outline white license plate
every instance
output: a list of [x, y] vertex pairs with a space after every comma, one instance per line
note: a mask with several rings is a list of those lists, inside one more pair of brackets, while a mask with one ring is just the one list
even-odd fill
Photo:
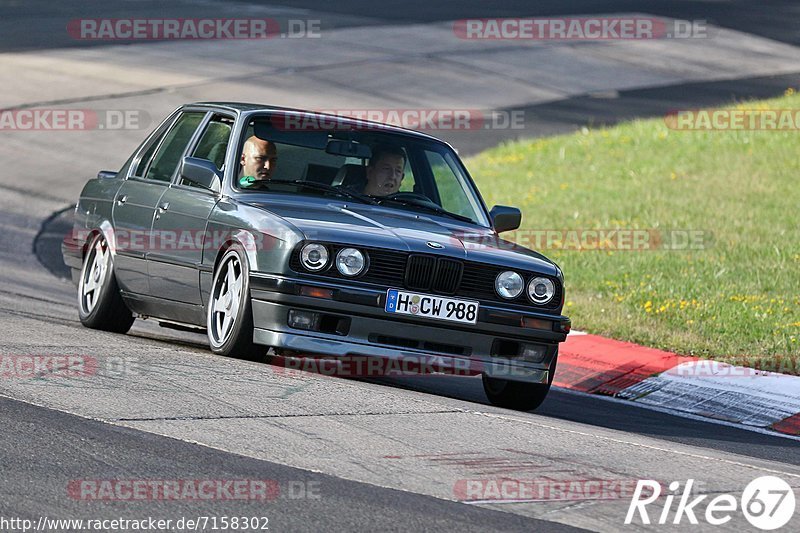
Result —
[[477, 324], [479, 306], [478, 302], [403, 291], [396, 289], [388, 289], [385, 309], [386, 313], [409, 315], [418, 317], [472, 324]]

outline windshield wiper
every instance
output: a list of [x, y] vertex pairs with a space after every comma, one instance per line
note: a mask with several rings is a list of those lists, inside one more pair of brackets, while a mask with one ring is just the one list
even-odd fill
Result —
[[343, 197], [354, 199], [363, 203], [375, 204], [378, 202], [367, 196], [360, 195], [342, 188], [321, 183], [297, 179], [299, 180], [269, 180], [266, 184], [267, 188], [271, 184], [285, 184], [296, 185], [299, 187], [320, 191], [333, 193]]
[[455, 213], [453, 213], [435, 205], [435, 204], [422, 201], [416, 201], [413, 199], [402, 199], [386, 197], [378, 197], [376, 199], [378, 204], [382, 204], [385, 202], [391, 202], [406, 206], [422, 208], [443, 216], [466, 222], [475, 223], [475, 221], [468, 217]]

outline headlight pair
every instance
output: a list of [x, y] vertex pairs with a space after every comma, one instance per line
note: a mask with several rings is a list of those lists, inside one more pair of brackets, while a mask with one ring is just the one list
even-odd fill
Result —
[[[504, 271], [498, 275], [495, 281], [495, 289], [498, 295], [506, 299], [512, 299], [516, 298], [521, 294], [525, 287], [524, 279], [519, 273], [512, 271]], [[533, 303], [541, 305], [545, 304], [551, 301], [555, 294], [555, 285], [551, 279], [543, 277], [535, 277], [527, 284], [527, 291], [528, 297]]]
[[[366, 267], [366, 259], [364, 254], [360, 250], [353, 248], [344, 248], [337, 253], [335, 261], [336, 268], [342, 275], [350, 277], [356, 276], [362, 273]], [[323, 270], [328, 264], [330, 255], [327, 248], [324, 245], [316, 243], [308, 243], [301, 249], [300, 258], [302, 265], [308, 270], [312, 272], [317, 272]]]

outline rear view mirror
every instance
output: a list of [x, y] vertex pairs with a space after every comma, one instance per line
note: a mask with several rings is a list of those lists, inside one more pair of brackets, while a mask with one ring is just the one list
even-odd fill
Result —
[[325, 152], [329, 154], [364, 159], [368, 159], [372, 157], [372, 152], [370, 146], [353, 141], [337, 139], [330, 139], [327, 143]]
[[520, 227], [522, 216], [521, 212], [518, 208], [514, 207], [495, 205], [490, 211], [490, 215], [496, 232], [499, 233], [516, 229]]
[[181, 165], [180, 176], [184, 179], [192, 183], [211, 190], [219, 190], [218, 186], [221, 178], [215, 165], [210, 161], [192, 157], [184, 157]]

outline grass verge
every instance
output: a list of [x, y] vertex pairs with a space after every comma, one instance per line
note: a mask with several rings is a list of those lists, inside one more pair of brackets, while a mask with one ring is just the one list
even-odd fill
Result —
[[[521, 244], [530, 244], [559, 264], [565, 272], [567, 301], [564, 313], [572, 317], [574, 328], [688, 355], [740, 362], [743, 356], [784, 356], [797, 362], [800, 345], [800, 131], [686, 131], [670, 129], [663, 119], [649, 119], [549, 138], [508, 143], [474, 156], [466, 161], [488, 204], [516, 205], [523, 210], [523, 225], [520, 231], [503, 235]], [[576, 250], [582, 243], [568, 240], [576, 235], [592, 248], [591, 232], [568, 234], [567, 230], [592, 230], [641, 229], [678, 249], [645, 250], [604, 248]], [[738, 104], [740, 109], [800, 109], [800, 96], [789, 89], [783, 98]], [[564, 240], [549, 238], [537, 230], [557, 230]]]

